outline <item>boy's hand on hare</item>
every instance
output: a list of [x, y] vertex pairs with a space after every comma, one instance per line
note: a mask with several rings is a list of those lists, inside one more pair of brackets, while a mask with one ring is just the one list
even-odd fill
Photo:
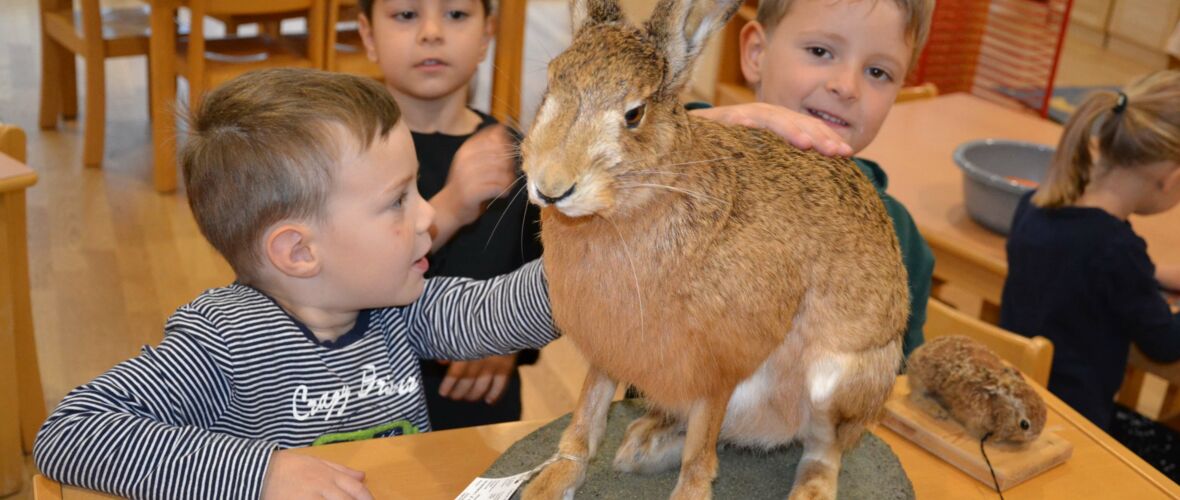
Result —
[[289, 450], [274, 451], [263, 485], [261, 499], [330, 498], [371, 500], [372, 496], [363, 483], [364, 473], [330, 462], [318, 458], [297, 454]]
[[818, 119], [780, 106], [760, 102], [693, 110], [692, 113], [705, 118], [727, 124], [766, 129], [781, 137], [790, 144], [800, 149], [813, 149], [826, 156], [849, 156], [853, 154], [851, 147], [833, 130]]
[[463, 400], [473, 402], [482, 399], [488, 404], [494, 404], [501, 398], [511, 376], [516, 362], [516, 353], [502, 356], [493, 356], [478, 360], [449, 362], [448, 372], [440, 387], [440, 395], [455, 400]]

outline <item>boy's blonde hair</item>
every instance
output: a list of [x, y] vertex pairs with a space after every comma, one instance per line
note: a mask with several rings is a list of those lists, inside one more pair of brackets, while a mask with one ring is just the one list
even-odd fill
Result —
[[[904, 33], [907, 39], [912, 45], [912, 52], [908, 67], [912, 68], [927, 40], [932, 20], [935, 0], [884, 0], [893, 2], [901, 11], [906, 21], [904, 28]], [[788, 12], [795, 0], [760, 0], [757, 11], [756, 21], [761, 24], [768, 37], [773, 35], [773, 30]], [[854, 0], [858, 1], [871, 1], [875, 3], [883, 0]], [[833, 2], [850, 0], [828, 0]]]
[[1130, 85], [1122, 96], [1117, 92], [1103, 91], [1092, 93], [1070, 117], [1058, 146], [1046, 181], [1031, 199], [1038, 207], [1050, 208], [1071, 205], [1085, 192], [1094, 166], [1129, 168], [1166, 161], [1180, 162], [1180, 71], [1162, 71], [1147, 76]]
[[260, 241], [264, 231], [273, 224], [287, 218], [314, 220], [322, 217], [335, 172], [347, 151], [366, 151], [373, 141], [388, 134], [400, 118], [400, 110], [386, 89], [372, 79], [308, 69], [270, 69], [249, 73], [224, 84], [208, 95], [189, 122], [189, 133], [180, 155], [191, 210], [204, 237], [223, 255], [243, 283], [254, 281], [262, 258]]

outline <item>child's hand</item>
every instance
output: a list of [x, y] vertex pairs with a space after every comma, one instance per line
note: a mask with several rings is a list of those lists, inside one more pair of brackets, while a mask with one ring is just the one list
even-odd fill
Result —
[[506, 194], [513, 183], [517, 180], [515, 168], [515, 154], [513, 142], [506, 128], [500, 124], [483, 128], [464, 142], [454, 156], [446, 184], [441, 191], [428, 201], [436, 211], [435, 225], [432, 229], [432, 251], [440, 248], [461, 228], [475, 221], [483, 212], [485, 202]]
[[1156, 278], [1161, 287], [1171, 291], [1180, 292], [1180, 265], [1166, 265], [1162, 266], [1158, 266], [1156, 270]]
[[289, 450], [281, 450], [273, 453], [260, 496], [264, 499], [327, 498], [371, 500], [372, 496], [363, 483], [364, 473], [322, 459], [294, 453]]
[[732, 125], [738, 125], [769, 130], [796, 147], [805, 150], [811, 148], [826, 156], [849, 156], [853, 154], [851, 147], [832, 129], [814, 117], [796, 112], [781, 106], [764, 103], [750, 103], [693, 110], [692, 113], [708, 119]]
[[486, 404], [495, 404], [501, 397], [514, 369], [516, 361], [516, 353], [502, 356], [493, 356], [478, 360], [449, 362], [448, 372], [440, 387], [440, 395], [455, 400], [476, 401], [482, 398]]
[[447, 182], [439, 196], [446, 195], [451, 197], [459, 212], [459, 221], [465, 224], [473, 222], [480, 214], [485, 202], [503, 195], [516, 178], [513, 145], [511, 138], [503, 125], [492, 125], [479, 131], [461, 145], [453, 159]]

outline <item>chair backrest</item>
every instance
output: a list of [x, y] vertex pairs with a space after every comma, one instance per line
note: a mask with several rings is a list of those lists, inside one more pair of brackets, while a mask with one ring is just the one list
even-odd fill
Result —
[[954, 335], [963, 335], [979, 341], [1040, 385], [1047, 386], [1053, 357], [1053, 345], [1051, 341], [1040, 336], [1030, 338], [1008, 331], [965, 314], [936, 299], [930, 299], [927, 308], [927, 318], [924, 332], [927, 341], [943, 336]]
[[499, 0], [497, 8], [495, 51], [493, 63], [496, 69], [493, 73], [491, 115], [502, 123], [520, 124], [524, 37], [527, 8], [527, 0]]
[[929, 82], [908, 87], [903, 87], [899, 92], [895, 99], [895, 103], [904, 102], [914, 100], [937, 97], [939, 94], [938, 88], [934, 83]]
[[26, 137], [25, 132], [19, 127], [12, 125], [0, 123], [0, 153], [3, 153], [24, 164], [27, 160]]
[[[191, 21], [187, 51], [185, 59], [190, 87], [190, 107], [196, 109], [204, 92], [210, 89], [205, 88], [207, 51], [204, 24], [205, 17], [224, 16], [273, 16], [280, 19], [294, 12], [306, 12], [307, 20], [306, 57], [311, 67], [323, 69], [324, 65], [324, 53], [328, 43], [334, 43], [334, 37], [329, 37], [326, 32], [327, 9], [336, 9], [338, 0], [189, 0], [188, 5], [191, 12]], [[252, 61], [247, 58], [238, 65], [233, 76], [251, 70], [274, 65], [265, 61]], [[209, 86], [214, 86], [221, 80], [212, 80]]]

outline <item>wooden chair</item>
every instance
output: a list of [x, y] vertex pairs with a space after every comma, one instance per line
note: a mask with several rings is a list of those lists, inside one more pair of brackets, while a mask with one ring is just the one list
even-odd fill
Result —
[[24, 454], [32, 452], [33, 440], [40, 425], [46, 417], [32, 322], [26, 229], [25, 189], [36, 182], [37, 175], [24, 164], [26, 156], [26, 138], [23, 130], [15, 126], [0, 124], [0, 185], [0, 409], [0, 449], [0, 496], [19, 491], [24, 480]]
[[358, 0], [338, 0], [338, 8], [329, 10], [327, 14], [327, 29], [331, 38], [325, 50], [326, 69], [341, 72], [369, 77], [379, 80], [383, 80], [383, 75], [378, 65], [368, 59], [359, 31], [351, 27], [343, 29], [338, 29], [338, 23], [356, 19], [359, 13]]
[[527, 10], [527, 0], [500, 0], [497, 7], [495, 51], [493, 62], [494, 66], [491, 97], [491, 114], [502, 123], [520, 124], [523, 60], [523, 47]]
[[1039, 336], [1029, 338], [1000, 328], [963, 313], [936, 299], [930, 299], [927, 308], [927, 319], [924, 331], [927, 341], [947, 335], [962, 335], [975, 339], [992, 350], [1003, 359], [1009, 362], [1035, 382], [1043, 386], [1047, 386], [1053, 357], [1053, 343], [1046, 338]]
[[905, 102], [914, 100], [931, 98], [939, 96], [939, 91], [937, 85], [931, 82], [921, 84], [902, 88], [899, 92], [895, 99], [895, 103]]
[[[328, 39], [325, 21], [327, 10], [334, 7], [337, 0], [190, 0], [189, 5], [192, 15], [190, 32], [178, 42], [177, 74], [189, 82], [189, 107], [196, 109], [205, 93], [227, 80], [252, 70], [276, 67], [324, 68], [324, 49]], [[307, 34], [271, 36], [265, 33], [250, 37], [229, 36], [219, 39], [206, 39], [202, 22], [207, 17], [259, 16], [294, 17], [303, 12], [307, 17]]]
[[86, 84], [83, 164], [90, 166], [101, 165], [104, 153], [105, 115], [105, 58], [148, 55], [149, 19], [147, 5], [115, 9], [101, 8], [99, 0], [79, 0], [80, 9], [74, 9], [71, 0], [40, 0], [42, 53], [41, 97], [39, 124], [44, 129], [54, 128], [60, 116], [70, 119], [77, 116], [75, 53], [85, 58]]
[[1007, 272], [1007, 262], [999, 262], [983, 257], [980, 253], [937, 235], [927, 233], [922, 235], [927, 242], [935, 258], [935, 266], [933, 276], [932, 296], [947, 301], [947, 286], [966, 292], [973, 301], [978, 301], [978, 317], [984, 321], [993, 324], [999, 324], [1000, 303]]

